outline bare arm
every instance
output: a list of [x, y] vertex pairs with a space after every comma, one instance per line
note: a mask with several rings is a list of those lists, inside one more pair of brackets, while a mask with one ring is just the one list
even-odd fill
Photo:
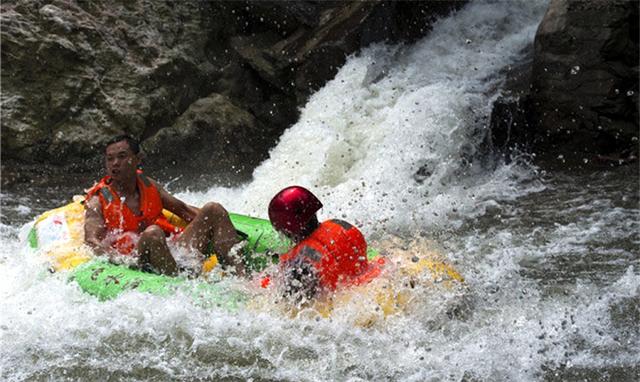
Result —
[[178, 199], [170, 194], [155, 182], [156, 181], [151, 180], [159, 191], [161, 199], [163, 206], [163, 208], [168, 210], [175, 214], [181, 218], [186, 222], [189, 223], [195, 218], [199, 211], [199, 209], [193, 206], [191, 206]]
[[103, 241], [106, 235], [106, 228], [104, 218], [102, 214], [102, 210], [99, 199], [96, 195], [85, 203], [85, 222], [84, 227], [85, 239], [85, 243], [89, 246], [99, 255], [106, 255], [110, 257], [113, 252], [112, 248], [105, 245]]

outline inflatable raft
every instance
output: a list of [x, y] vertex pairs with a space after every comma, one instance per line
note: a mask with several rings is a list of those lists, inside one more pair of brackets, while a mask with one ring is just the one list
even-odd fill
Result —
[[[255, 293], [248, 293], [246, 289], [230, 288], [217, 278], [188, 279], [184, 277], [172, 277], [144, 272], [121, 265], [113, 264], [101, 258], [94, 257], [90, 248], [84, 245], [84, 208], [82, 204], [83, 197], [76, 196], [73, 202], [59, 208], [46, 212], [37, 218], [30, 230], [27, 239], [30, 248], [46, 259], [52, 272], [67, 272], [71, 281], [77, 283], [83, 291], [102, 300], [112, 299], [127, 291], [132, 290], [160, 295], [166, 295], [181, 291], [192, 296], [199, 304], [210, 306], [218, 306], [232, 311], [241, 307], [255, 307]], [[245, 262], [252, 271], [259, 272], [277, 261], [276, 253], [283, 253], [291, 248], [292, 244], [279, 235], [267, 220], [231, 213], [230, 218], [238, 232], [246, 241], [243, 251]], [[353, 288], [353, 293], [339, 293], [336, 299], [317, 301], [314, 308], [321, 316], [329, 316], [336, 304], [350, 303], [356, 295], [362, 295], [365, 291], [370, 294], [378, 305], [377, 310], [385, 316], [400, 312], [410, 301], [410, 297], [398, 291], [383, 282], [375, 281]], [[408, 279], [426, 278], [440, 283], [459, 284], [463, 282], [462, 276], [437, 256], [428, 255], [417, 259], [404, 256], [393, 260], [393, 269]], [[367, 254], [368, 259], [384, 266], [386, 259], [370, 247]], [[216, 267], [217, 260], [214, 254], [203, 265], [204, 272]], [[185, 223], [168, 211], [163, 212], [173, 224], [180, 225]], [[373, 286], [380, 290], [372, 291]]]

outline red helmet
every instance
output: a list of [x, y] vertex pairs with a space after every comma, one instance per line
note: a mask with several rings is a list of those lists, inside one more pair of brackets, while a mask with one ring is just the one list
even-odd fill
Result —
[[282, 232], [291, 237], [299, 236], [314, 216], [317, 211], [322, 208], [322, 204], [317, 197], [308, 190], [300, 186], [291, 186], [282, 190], [274, 196], [269, 205], [268, 214], [271, 222], [275, 229]]

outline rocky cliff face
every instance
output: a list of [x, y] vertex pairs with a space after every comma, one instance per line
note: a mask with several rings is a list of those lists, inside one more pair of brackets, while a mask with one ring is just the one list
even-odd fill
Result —
[[65, 0], [33, 1], [6, 1], [1, 4], [2, 64], [2, 180], [4, 184], [26, 179], [24, 172], [60, 168], [81, 171], [98, 169], [104, 143], [115, 134], [127, 133], [143, 141], [148, 165], [171, 176], [194, 163], [199, 172], [238, 172], [246, 174], [263, 159], [278, 137], [297, 117], [297, 109], [316, 90], [333, 77], [348, 55], [375, 41], [411, 41], [425, 34], [433, 20], [459, 6], [462, 2], [326, 2], [314, 1], [162, 2], [147, 0], [82, 2]]
[[[28, 0], [1, 3], [2, 105], [2, 184], [30, 179], [29, 174], [54, 170], [97, 171], [103, 145], [114, 134], [127, 133], [142, 140], [147, 156], [147, 166], [169, 178], [192, 168], [197, 173], [246, 175], [264, 158], [282, 132], [297, 119], [297, 109], [315, 91], [333, 77], [349, 55], [375, 41], [412, 41], [427, 33], [433, 20], [465, 4], [461, 2], [372, 2], [312, 1], [161, 2], [148, 0], [112, 1]], [[638, 146], [638, 3], [625, 1], [579, 2], [552, 0], [531, 50], [531, 63], [518, 65], [511, 97], [497, 103], [493, 118], [494, 143], [506, 150], [515, 143], [533, 144], [538, 152], [613, 154], [630, 155]]]
[[566, 0], [553, 0], [536, 36], [533, 72], [533, 107], [543, 136], [551, 145], [565, 145], [569, 142], [575, 151], [608, 152], [638, 145], [638, 53], [638, 2], [619, 1], [574, 2]]
[[[529, 144], [537, 153], [559, 155], [563, 157], [588, 160], [604, 155], [624, 161], [637, 156], [639, 131], [638, 100], [639, 65], [638, 36], [638, 1], [585, 1], [552, 0], [545, 16], [538, 29], [532, 52], [532, 62], [523, 72], [532, 74], [525, 76], [528, 89], [519, 89], [511, 100], [500, 100], [494, 109], [493, 121], [494, 141], [504, 147], [515, 144]], [[512, 141], [506, 143], [507, 136]]]
[[95, 164], [97, 151], [101, 152], [101, 144], [117, 133], [126, 132], [137, 137], [152, 135], [157, 129], [170, 124], [193, 102], [210, 91], [217, 68], [207, 60], [205, 47], [209, 37], [210, 19], [206, 3], [184, 2], [169, 3], [149, 2], [113, 2], [32, 1], [2, 3], [2, 143], [3, 165], [14, 160], [23, 163], [72, 165], [79, 170]]

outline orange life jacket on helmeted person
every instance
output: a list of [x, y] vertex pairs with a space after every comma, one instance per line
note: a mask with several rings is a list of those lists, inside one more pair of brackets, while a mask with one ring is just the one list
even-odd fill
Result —
[[107, 230], [113, 232], [122, 234], [112, 245], [123, 254], [129, 254], [135, 247], [135, 241], [131, 237], [130, 233], [138, 234], [151, 225], [158, 225], [167, 235], [181, 232], [183, 229], [173, 226], [162, 213], [163, 207], [159, 191], [142, 172], [138, 170], [137, 177], [137, 185], [140, 197], [140, 214], [134, 213], [121, 199], [112, 185], [110, 176], [105, 176], [86, 193], [85, 202], [94, 196], [98, 195], [102, 209], [103, 216]]
[[361, 232], [354, 226], [341, 220], [334, 219], [321, 223], [317, 229], [288, 252], [280, 257], [283, 266], [292, 261], [305, 261], [311, 263], [317, 274], [320, 286], [329, 290], [335, 290], [337, 285], [342, 284], [350, 285], [357, 284], [360, 277], [366, 273], [370, 273], [371, 267], [367, 259], [367, 244]]

